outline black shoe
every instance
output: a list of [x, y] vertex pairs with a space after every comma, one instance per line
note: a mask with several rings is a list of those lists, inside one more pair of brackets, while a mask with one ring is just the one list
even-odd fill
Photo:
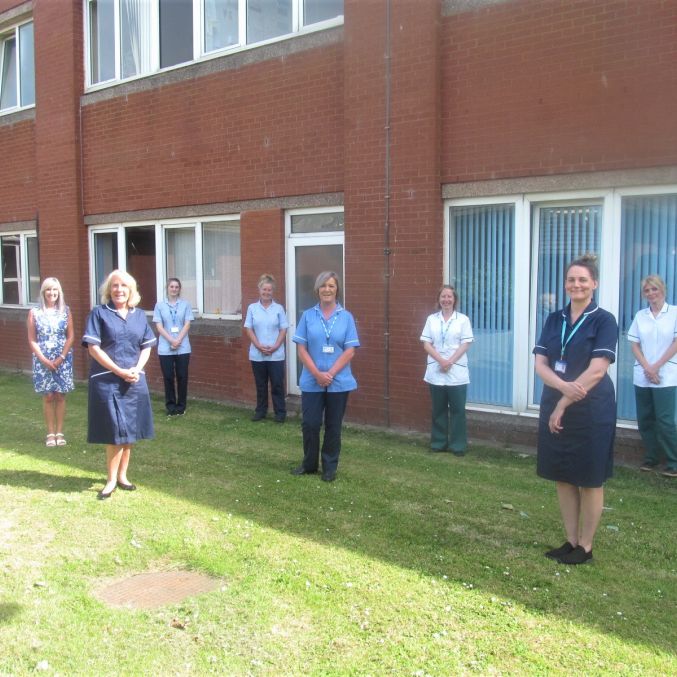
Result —
[[277, 423], [281, 424], [285, 422], [286, 418], [286, 416], [284, 415], [276, 415], [274, 420], [276, 424]]
[[639, 468], [640, 471], [645, 472], [650, 472], [655, 471], [658, 465], [657, 463], [652, 463], [644, 462]]
[[558, 562], [562, 564], [575, 565], [583, 564], [593, 559], [592, 551], [586, 552], [584, 548], [579, 545], [572, 549], [570, 553], [563, 555], [558, 558]]
[[334, 472], [323, 472], [322, 477], [322, 481], [329, 482], [333, 482], [336, 478], [336, 473]]
[[251, 421], [255, 422], [260, 421], [266, 418], [266, 414], [258, 413], [256, 413], [252, 416]]
[[117, 487], [124, 491], [133, 491], [137, 490], [137, 489], [136, 485], [132, 484], [126, 484], [119, 482], [118, 481]]
[[292, 475], [298, 476], [308, 474], [316, 474], [318, 470], [308, 470], [302, 465], [300, 465], [290, 471]]
[[574, 546], [570, 542], [566, 541], [563, 545], [557, 548], [548, 551], [544, 553], [547, 558], [553, 559], [557, 559], [572, 552], [574, 550]]
[[97, 499], [102, 501], [107, 499], [111, 497], [112, 494], [115, 490], [115, 488], [109, 492], [105, 493], [103, 490], [99, 491], [97, 495]]
[[454, 456], [461, 457], [462, 457], [466, 455], [466, 452], [464, 451], [458, 451], [450, 450]]

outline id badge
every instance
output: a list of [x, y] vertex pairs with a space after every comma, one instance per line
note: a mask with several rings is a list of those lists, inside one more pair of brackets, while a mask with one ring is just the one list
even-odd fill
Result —
[[333, 354], [334, 352], [334, 346], [330, 345], [323, 345], [322, 350], [323, 354]]
[[174, 334], [178, 334], [179, 332], [179, 328], [176, 326], [172, 326], [170, 330], [170, 332]]
[[566, 368], [567, 364], [566, 361], [560, 360], [559, 360], [555, 362], [554, 372], [561, 374], [565, 374], [566, 372]]

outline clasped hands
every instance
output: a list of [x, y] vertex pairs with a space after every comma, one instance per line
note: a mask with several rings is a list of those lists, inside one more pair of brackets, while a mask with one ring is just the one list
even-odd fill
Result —
[[332, 384], [333, 380], [333, 376], [328, 372], [319, 372], [316, 378], [317, 383], [322, 387], [328, 387]]
[[276, 348], [277, 347], [273, 346], [259, 344], [258, 349], [265, 355], [271, 355], [275, 352]]
[[453, 361], [449, 358], [444, 358], [440, 361], [438, 361], [439, 366], [440, 370], [444, 372], [448, 372], [454, 364], [455, 362]]
[[141, 371], [136, 367], [132, 367], [127, 369], [121, 369], [118, 374], [120, 378], [129, 383], [135, 383], [139, 381]]
[[555, 407], [549, 419], [549, 431], [554, 434], [558, 434], [563, 430], [562, 418], [567, 407], [570, 403], [580, 401], [587, 396], [587, 391], [581, 384], [576, 381], [564, 382], [560, 388], [560, 392], [562, 392], [562, 396]]
[[652, 383], [657, 385], [660, 384], [661, 380], [659, 373], [659, 369], [657, 369], [654, 365], [650, 365], [644, 369], [644, 373], [646, 378]]

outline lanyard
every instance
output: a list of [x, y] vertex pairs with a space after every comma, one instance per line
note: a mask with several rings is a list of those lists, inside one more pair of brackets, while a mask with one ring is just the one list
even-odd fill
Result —
[[330, 342], [330, 338], [331, 332], [336, 321], [338, 316], [338, 311], [336, 311], [329, 327], [320, 313], [320, 318], [324, 331], [326, 338], [327, 344], [331, 343]]
[[566, 347], [571, 340], [574, 335], [580, 327], [587, 317], [587, 313], [584, 313], [574, 326], [566, 341], [564, 340], [566, 327], [566, 318], [563, 318], [562, 322], [561, 339], [561, 355], [560, 359], [563, 360]]
[[173, 307], [169, 302], [167, 303], [171, 317], [172, 322], [172, 326], [177, 326], [178, 305], [178, 301]]
[[452, 321], [453, 319], [453, 314], [445, 324], [444, 318], [442, 314], [440, 314], [441, 328], [441, 336], [442, 340], [441, 344], [441, 348], [445, 348], [446, 337]]

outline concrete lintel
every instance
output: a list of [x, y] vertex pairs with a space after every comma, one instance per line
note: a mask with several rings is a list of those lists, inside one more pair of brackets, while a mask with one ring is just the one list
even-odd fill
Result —
[[661, 185], [669, 185], [677, 183], [677, 166], [647, 168], [564, 174], [544, 176], [523, 177], [445, 184], [442, 188], [442, 199], [482, 197], [530, 193], [617, 188], [636, 186]]
[[343, 193], [333, 193], [293, 196], [264, 198], [251, 200], [195, 205], [191, 205], [112, 213], [84, 215], [84, 223], [89, 226], [113, 224], [146, 220], [153, 221], [165, 219], [196, 218], [212, 216], [237, 214], [248, 211], [256, 211], [270, 209], [291, 209], [311, 207], [342, 206], [344, 201]]

